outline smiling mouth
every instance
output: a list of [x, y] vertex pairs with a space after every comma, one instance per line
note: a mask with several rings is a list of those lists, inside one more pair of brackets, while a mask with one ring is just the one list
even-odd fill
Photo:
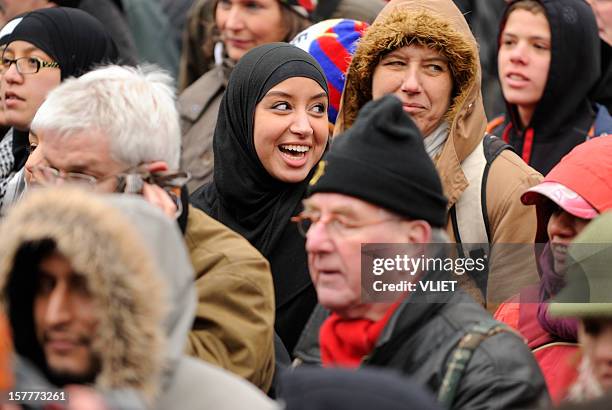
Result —
[[310, 147], [305, 145], [296, 145], [290, 144], [292, 145], [286, 144], [288, 145], [281, 145], [278, 147], [281, 152], [282, 153], [291, 157], [298, 159], [305, 157], [308, 152], [310, 151]]

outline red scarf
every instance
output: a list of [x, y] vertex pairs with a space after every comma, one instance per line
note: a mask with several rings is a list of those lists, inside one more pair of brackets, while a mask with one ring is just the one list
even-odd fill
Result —
[[354, 368], [359, 367], [364, 357], [372, 351], [382, 331], [401, 302], [398, 301], [389, 308], [382, 319], [375, 321], [367, 319], [345, 319], [334, 313], [329, 316], [323, 324], [320, 330], [319, 339], [322, 361], [324, 366], [329, 367], [336, 366]]

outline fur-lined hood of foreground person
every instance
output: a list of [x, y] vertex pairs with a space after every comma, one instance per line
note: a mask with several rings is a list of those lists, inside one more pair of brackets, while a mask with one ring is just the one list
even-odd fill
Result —
[[132, 390], [138, 393], [154, 408], [198, 409], [204, 406], [223, 409], [239, 409], [247, 402], [258, 408], [275, 408], [274, 404], [253, 386], [223, 370], [183, 355], [195, 314], [196, 296], [193, 280], [194, 274], [183, 239], [176, 223], [139, 197], [125, 194], [99, 196], [73, 188], [56, 189], [36, 189], [31, 192], [7, 214], [0, 228], [0, 299], [12, 326], [16, 353], [49, 377], [43, 352], [34, 334], [33, 309], [33, 285], [40, 260], [19, 260], [19, 253], [24, 244], [52, 240], [56, 250], [70, 262], [72, 270], [85, 277], [86, 286], [97, 308], [97, 325], [92, 348], [99, 361], [99, 369], [93, 386], [101, 391]]

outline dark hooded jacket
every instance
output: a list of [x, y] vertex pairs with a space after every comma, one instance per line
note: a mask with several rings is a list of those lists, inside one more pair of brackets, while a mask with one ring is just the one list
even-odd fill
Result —
[[300, 211], [309, 178], [297, 183], [285, 183], [271, 176], [263, 166], [256, 152], [253, 137], [256, 106], [270, 89], [280, 82], [293, 77], [305, 77], [316, 81], [327, 94], [327, 85], [324, 73], [315, 59], [306, 52], [294, 46], [284, 43], [270, 43], [250, 50], [240, 61], [232, 73], [227, 90], [222, 100], [213, 143], [216, 162], [213, 182], [197, 190], [191, 197], [192, 204], [243, 236], [269, 260], [274, 282], [276, 306], [276, 319], [275, 328], [288, 350], [292, 349], [316, 302], [316, 296], [309, 276], [304, 239], [289, 219]]
[[[586, 2], [573, 0], [539, 0], [546, 11], [546, 15], [551, 31], [551, 60], [547, 80], [542, 97], [538, 103], [530, 123], [523, 127], [521, 123], [516, 105], [506, 103], [506, 113], [503, 120], [497, 119], [490, 128], [493, 134], [501, 137], [512, 145], [527, 163], [544, 175], [548, 173], [573, 147], [585, 141], [588, 135], [595, 136], [595, 130], [591, 131], [598, 109], [589, 98], [589, 94], [601, 76], [601, 59], [600, 42], [597, 25], [592, 11]], [[508, 15], [508, 7], [501, 22], [500, 35], [503, 31]]]
[[[85, 277], [88, 288], [99, 309], [97, 313], [98, 326], [92, 340], [92, 349], [99, 358], [100, 368], [93, 385], [100, 390], [133, 391], [154, 409], [199, 409], [203, 408], [242, 409], [247, 402], [249, 408], [274, 409], [275, 405], [253, 386], [217, 367], [185, 356], [184, 351], [196, 308], [196, 293], [193, 282], [194, 274], [184, 242], [176, 224], [140, 197], [125, 195], [94, 197], [89, 193], [73, 188], [32, 192], [10, 211], [1, 227], [0, 264], [0, 301], [7, 312], [12, 326], [16, 352], [32, 364], [49, 380], [54, 380], [47, 370], [43, 354], [33, 332], [32, 306], [34, 294], [31, 284], [36, 280], [37, 264], [54, 248], [70, 261], [71, 267]], [[38, 386], [45, 381], [31, 372], [19, 381], [21, 387]], [[120, 401], [116, 408], [134, 408], [133, 404]]]

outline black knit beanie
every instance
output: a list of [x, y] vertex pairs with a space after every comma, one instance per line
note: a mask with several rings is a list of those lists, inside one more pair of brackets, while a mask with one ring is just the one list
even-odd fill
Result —
[[422, 136], [416, 125], [403, 110], [401, 102], [394, 96], [390, 95], [381, 99], [369, 102], [362, 108], [356, 121], [350, 129], [333, 139], [331, 147], [321, 161], [309, 184], [308, 196], [321, 192], [332, 192], [353, 196], [392, 211], [408, 218], [425, 220], [435, 227], [442, 227], [446, 225], [446, 211], [447, 201], [443, 194], [442, 185], [434, 164], [425, 150]]

